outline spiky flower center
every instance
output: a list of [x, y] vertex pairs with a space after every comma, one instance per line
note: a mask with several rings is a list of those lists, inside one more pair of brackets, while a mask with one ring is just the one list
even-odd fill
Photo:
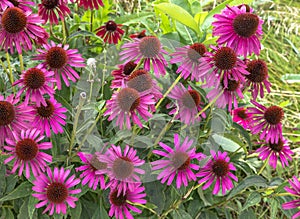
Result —
[[259, 23], [259, 19], [258, 16], [250, 13], [243, 13], [245, 14], [240, 14], [236, 16], [233, 21], [233, 28], [236, 34], [237, 34], [242, 37], [248, 38], [255, 34], [258, 28]]
[[239, 88], [240, 82], [239, 81], [231, 80], [229, 78], [228, 83], [228, 85], [226, 89], [227, 91], [231, 91], [231, 92], [235, 91]]
[[94, 154], [90, 162], [91, 167], [95, 170], [97, 170], [106, 169], [107, 167], [107, 163], [101, 162], [98, 158], [96, 154]]
[[41, 88], [44, 84], [46, 80], [46, 79], [45, 75], [43, 71], [37, 68], [32, 68], [28, 70], [27, 70], [24, 76], [24, 82], [25, 86], [26, 86], [32, 89], [37, 89]]
[[272, 125], [276, 125], [280, 123], [284, 116], [284, 112], [282, 108], [277, 106], [270, 106], [270, 107], [266, 109], [264, 113], [264, 117], [267, 122]]
[[123, 111], [127, 112], [135, 110], [139, 105], [140, 103], [140, 99], [138, 91], [132, 88], [124, 88], [118, 93], [117, 98], [117, 102], [119, 106]]
[[250, 8], [251, 9], [249, 5], [245, 4], [240, 4], [242, 5], [237, 6], [240, 10], [244, 5], [246, 8], [246, 12], [250, 12]]
[[49, 186], [48, 184], [46, 195], [47, 195], [47, 199], [51, 202], [57, 204], [63, 203], [67, 198], [69, 193], [68, 194], [68, 190], [65, 184], [57, 182], [52, 182]]
[[201, 58], [207, 50], [206, 49], [205, 45], [200, 43], [196, 43], [192, 45], [191, 45], [189, 49], [187, 50], [187, 54], [190, 59], [194, 62], [198, 63], [199, 58]]
[[56, 69], [60, 69], [61, 68], [67, 63], [68, 59], [67, 53], [66, 52], [63, 48], [55, 46], [55, 47], [50, 48], [46, 55], [46, 61], [50, 68]]
[[146, 58], [153, 58], [160, 54], [159, 53], [161, 48], [161, 44], [158, 38], [154, 36], [146, 36], [142, 38], [139, 44], [139, 48], [142, 55]]
[[176, 152], [171, 159], [172, 164], [175, 169], [180, 170], [185, 170], [189, 167], [190, 163], [190, 158], [188, 154], [184, 152]]
[[229, 163], [222, 159], [218, 159], [216, 160], [215, 160], [212, 166], [212, 170], [215, 175], [219, 177], [222, 177], [227, 175], [229, 171]]
[[141, 32], [137, 34], [137, 38], [141, 39], [142, 38], [146, 36], [146, 30], [145, 30], [141, 31]]
[[59, 0], [42, 0], [42, 3], [46, 9], [50, 10], [53, 9], [58, 6]]
[[11, 7], [13, 8], [7, 8], [3, 13], [1, 21], [2, 26], [8, 33], [15, 34], [20, 32], [24, 30], [26, 26], [27, 22], [27, 18], [24, 12], [20, 9], [16, 7]]
[[113, 165], [112, 169], [117, 179], [125, 179], [130, 176], [133, 172], [134, 168], [134, 166], [132, 162], [128, 157], [123, 156], [118, 158], [113, 162]]
[[125, 204], [126, 204], [127, 197], [126, 193], [124, 196], [122, 192], [119, 196], [117, 196], [118, 192], [119, 191], [115, 190], [110, 194], [109, 198], [112, 204], [117, 206], [121, 206]]
[[190, 108], [190, 109], [195, 107], [199, 105], [200, 103], [201, 98], [200, 97], [199, 93], [195, 90], [189, 90], [187, 91], [183, 94], [181, 98], [182, 102], [182, 103], [185, 107]]
[[268, 69], [266, 63], [262, 60], [253, 60], [247, 64], [247, 68], [246, 70], [251, 74], [245, 75], [251, 82], [257, 83], [260, 83], [264, 81], [268, 76]]
[[269, 142], [269, 146], [273, 151], [277, 152], [281, 152], [283, 148], [284, 144], [284, 143], [280, 138], [278, 142], [279, 143], [273, 143]]
[[53, 103], [52, 103], [48, 100], [46, 100], [47, 106], [40, 105], [42, 106], [38, 107], [37, 106], [37, 111], [40, 117], [46, 118], [47, 119], [51, 117], [52, 117], [53, 114], [55, 109]]
[[18, 7], [20, 3], [16, 0], [9, 0], [9, 2], [10, 2], [16, 7]]
[[127, 75], [127, 76], [131, 74], [134, 69], [136, 68], [137, 64], [136, 64], [132, 61], [130, 61], [124, 65], [123, 70], [123, 74]]
[[0, 101], [0, 126], [3, 126], [11, 124], [15, 118], [15, 113], [14, 106], [10, 103], [6, 101]]
[[16, 147], [16, 154], [18, 158], [24, 161], [28, 161], [34, 159], [38, 153], [39, 150], [38, 147], [37, 143], [32, 139], [28, 138], [26, 138], [17, 142]]
[[219, 69], [224, 70], [229, 70], [233, 68], [235, 66], [237, 59], [236, 52], [235, 54], [234, 50], [228, 47], [223, 47], [219, 49], [218, 49], [214, 57], [215, 64]]
[[116, 31], [117, 29], [117, 25], [113, 20], [112, 22], [111, 20], [107, 22], [105, 26], [106, 30], [112, 32]]
[[246, 109], [244, 108], [242, 109], [240, 109], [237, 113], [238, 117], [243, 119], [247, 119], [248, 117], [247, 112], [246, 114]]
[[152, 79], [150, 75], [147, 71], [143, 70], [137, 70], [133, 72], [132, 72], [130, 76], [128, 78], [128, 87], [132, 88], [140, 92], [142, 92], [151, 89], [153, 84], [152, 81]]

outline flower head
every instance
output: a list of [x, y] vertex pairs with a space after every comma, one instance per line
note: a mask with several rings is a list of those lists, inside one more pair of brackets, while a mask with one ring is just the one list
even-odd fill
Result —
[[238, 178], [230, 171], [235, 171], [236, 169], [232, 163], [230, 163], [230, 159], [227, 155], [227, 152], [223, 152], [218, 151], [216, 155], [216, 151], [211, 151], [212, 159], [207, 162], [205, 166], [201, 169], [199, 173], [196, 173], [197, 177], [203, 178], [199, 180], [198, 183], [205, 183], [202, 188], [205, 190], [215, 181], [213, 192], [216, 196], [220, 190], [220, 185], [222, 189], [222, 194], [225, 195], [226, 191], [226, 190], [230, 190], [234, 187], [232, 182], [231, 179], [238, 181]]
[[251, 116], [250, 116], [247, 108], [241, 107], [239, 108], [237, 108], [231, 111], [231, 113], [233, 116], [233, 121], [241, 125], [244, 129], [248, 129], [249, 127], [249, 123], [251, 119]]
[[140, 39], [146, 36], [146, 30], [142, 30], [141, 32], [135, 34], [131, 34], [129, 37], [133, 39], [135, 38], [139, 38]]
[[153, 149], [153, 153], [162, 156], [166, 158], [152, 162], [152, 170], [156, 170], [163, 169], [159, 174], [157, 178], [159, 180], [163, 183], [167, 182], [167, 186], [171, 184], [177, 174], [176, 183], [176, 187], [180, 188], [182, 184], [186, 187], [188, 185], [188, 181], [196, 181], [196, 177], [193, 170], [199, 170], [200, 166], [191, 162], [196, 160], [198, 161], [206, 156], [201, 153], [196, 153], [196, 149], [195, 147], [191, 149], [189, 148], [193, 145], [193, 140], [189, 140], [187, 136], [181, 145], [180, 142], [179, 135], [175, 133], [174, 138], [174, 144], [175, 148], [173, 149], [167, 145], [161, 142], [158, 144], [166, 151], [154, 150]]
[[97, 35], [102, 38], [104, 42], [108, 42], [110, 44], [117, 44], [124, 32], [120, 27], [123, 25], [119, 24], [116, 24], [114, 21], [110, 20], [104, 25], [96, 29], [96, 35]]
[[142, 38], [136, 38], [135, 37], [134, 42], [124, 44], [122, 47], [124, 49], [120, 54], [121, 56], [120, 60], [124, 60], [129, 61], [135, 60], [135, 63], [139, 63], [143, 58], [144, 64], [144, 68], [146, 71], [150, 71], [152, 65], [155, 74], [158, 78], [161, 75], [165, 75], [166, 71], [165, 72], [165, 68], [168, 64], [165, 59], [163, 55], [163, 54], [167, 54], [167, 53], [162, 47], [161, 43], [157, 37], [153, 36], [146, 36]]
[[69, 169], [65, 171], [63, 167], [59, 168], [55, 167], [53, 173], [50, 168], [47, 167], [46, 174], [42, 173], [39, 175], [33, 183], [34, 185], [32, 188], [32, 190], [38, 193], [31, 194], [40, 201], [42, 201], [35, 205], [36, 208], [40, 208], [46, 205], [48, 205], [43, 212], [43, 214], [50, 210], [49, 215], [53, 215], [56, 208], [57, 215], [61, 213], [66, 214], [67, 210], [66, 202], [71, 208], [75, 208], [75, 202], [79, 199], [70, 195], [81, 193], [81, 189], [70, 189], [80, 183], [80, 179], [75, 179], [75, 175], [68, 177], [71, 171]]
[[101, 5], [102, 8], [104, 5], [102, 0], [70, 0], [73, 2], [75, 1], [76, 2], [80, 5], [78, 6], [83, 6], [85, 10], [89, 9], [93, 10], [94, 9], [99, 9]]
[[42, 0], [42, 4], [38, 4], [38, 13], [42, 18], [45, 22], [46, 23], [49, 19], [50, 24], [58, 24], [58, 15], [62, 21], [63, 19], [64, 21], [64, 17], [69, 14], [71, 13], [71, 12], [64, 0]]
[[261, 45], [259, 40], [263, 34], [262, 29], [263, 20], [253, 13], [251, 8], [250, 10], [244, 5], [240, 6], [229, 6], [220, 14], [213, 15], [216, 21], [212, 23], [213, 27], [213, 36], [220, 36], [217, 42], [220, 45], [224, 44], [228, 47], [232, 48], [238, 55], [242, 55], [245, 57], [252, 54], [253, 52], [257, 55], [259, 55], [261, 49]]
[[129, 76], [133, 71], [136, 68], [137, 64], [136, 64], [132, 61], [130, 61], [123, 64], [118, 65], [118, 69], [112, 71], [111, 73], [114, 78], [111, 83], [111, 88], [121, 88], [127, 81]]
[[8, 151], [8, 154], [12, 155], [3, 162], [6, 164], [14, 159], [15, 159], [13, 166], [12, 173], [15, 173], [19, 167], [18, 175], [20, 176], [25, 168], [25, 174], [26, 178], [30, 178], [30, 168], [34, 176], [36, 177], [42, 172], [44, 172], [47, 166], [46, 162], [52, 162], [52, 156], [40, 151], [40, 150], [44, 150], [52, 148], [52, 142], [39, 142], [45, 137], [42, 135], [40, 135], [40, 130], [34, 128], [35, 129], [22, 130], [20, 134], [14, 133], [14, 139], [6, 139], [8, 146], [3, 147]]
[[[287, 187], [284, 187], [285, 190], [294, 196], [296, 196], [298, 199], [282, 204], [282, 208], [286, 210], [290, 209], [297, 208], [300, 206], [300, 183], [296, 176], [292, 176], [294, 177], [291, 179], [289, 179], [289, 183], [291, 187], [292, 188], [285, 186]], [[298, 212], [292, 216], [292, 219], [295, 219], [300, 217], [300, 211]]]
[[76, 49], [68, 49], [70, 45], [64, 45], [60, 44], [56, 45], [52, 40], [49, 44], [44, 44], [43, 46], [45, 50], [37, 49], [40, 54], [36, 55], [37, 56], [32, 59], [37, 60], [43, 60], [42, 66], [50, 70], [54, 71], [58, 90], [61, 90], [62, 86], [61, 85], [61, 76], [67, 87], [70, 85], [69, 80], [76, 82], [80, 77], [76, 71], [71, 67], [85, 67], [84, 60], [81, 55], [77, 53], [79, 51]]
[[8, 7], [17, 7], [23, 10], [24, 12], [29, 11], [31, 12], [32, 10], [30, 6], [34, 6], [35, 4], [34, 2], [26, 0], [1, 0], [0, 5], [0, 11], [3, 10], [3, 11]]

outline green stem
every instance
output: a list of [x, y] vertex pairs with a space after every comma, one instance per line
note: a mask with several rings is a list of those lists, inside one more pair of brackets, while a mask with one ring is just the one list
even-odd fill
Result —
[[91, 14], [90, 23], [90, 32], [93, 32], [93, 22], [94, 14], [94, 10], [91, 10]]
[[15, 93], [15, 87], [13, 85], [14, 81], [14, 77], [12, 73], [11, 63], [10, 61], [10, 57], [8, 52], [6, 52], [6, 57], [9, 71], [9, 75], [8, 76], [10, 80], [12, 87], [12, 88]]
[[104, 61], [103, 66], [104, 64], [104, 67], [102, 71], [102, 79], [101, 84], [102, 82], [101, 91], [102, 97], [104, 100], [104, 91], [105, 79], [105, 75], [107, 71], [106, 67], [107, 65], [107, 58], [106, 43], [103, 48]]
[[67, 27], [65, 21], [66, 20], [62, 20], [62, 24], [63, 36], [63, 40], [62, 44], [65, 44], [68, 36], [68, 32]]
[[263, 165], [257, 174], [258, 175], [260, 175], [263, 171], [267, 165], [271, 155], [271, 153], [265, 161]]
[[19, 54], [20, 67], [21, 73], [24, 71], [24, 67], [23, 58], [22, 54]]

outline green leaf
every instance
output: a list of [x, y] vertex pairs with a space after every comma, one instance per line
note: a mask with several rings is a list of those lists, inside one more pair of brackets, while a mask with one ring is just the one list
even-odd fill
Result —
[[2, 201], [12, 200], [29, 196], [31, 193], [32, 189], [32, 184], [27, 181], [21, 184], [14, 190], [12, 192], [5, 196], [0, 199], [0, 203]]
[[239, 145], [233, 141], [225, 137], [221, 136], [217, 134], [213, 134], [212, 137], [216, 143], [220, 145], [225, 151], [233, 152], [239, 149], [240, 147], [240, 145]]
[[277, 200], [276, 199], [272, 199], [270, 205], [271, 203], [270, 210], [271, 208], [270, 218], [276, 218], [276, 214], [277, 216], [279, 206], [278, 206], [279, 204]]
[[182, 218], [187, 219], [192, 219], [192, 218], [188, 213], [181, 209], [177, 209], [171, 212], [171, 214], [172, 218], [175, 219], [184, 219]]
[[256, 192], [252, 192], [247, 199], [245, 204], [244, 205], [243, 210], [245, 210], [250, 207], [257, 204], [261, 201], [261, 197], [260, 193], [259, 193], [255, 191]]
[[183, 24], [188, 27], [189, 27], [193, 30], [198, 34], [200, 34], [200, 30], [199, 27], [196, 22], [190, 14], [185, 10], [179, 6], [176, 5], [171, 3], [163, 3], [155, 5], [154, 6], [154, 7], [160, 10], [168, 15], [172, 18]]
[[28, 214], [30, 219], [34, 218], [33, 217], [33, 213], [34, 214], [36, 207], [35, 209], [35, 205], [38, 203], [38, 199], [32, 196], [30, 196], [28, 202]]
[[82, 206], [80, 200], [77, 202], [76, 201], [76, 206], [75, 208], [71, 208], [70, 210], [71, 216], [73, 219], [80, 219], [81, 214], [82, 210]]
[[239, 219], [256, 219], [256, 216], [253, 210], [251, 209], [249, 209], [244, 211], [239, 215]]
[[122, 15], [124, 16], [117, 17], [114, 21], [118, 24], [126, 25], [134, 23], [140, 23], [141, 21], [141, 19], [143, 19], [154, 16], [155, 15], [151, 12], [141, 12], [143, 13], [136, 14]]
[[1, 219], [3, 218], [4, 219], [15, 219], [14, 215], [11, 209], [9, 208], [3, 208], [3, 216], [2, 214]]
[[18, 219], [25, 219], [29, 218], [28, 211], [28, 199], [27, 197], [20, 208], [18, 216]]
[[95, 212], [94, 213], [92, 217], [92, 219], [101, 219], [99, 218], [104, 219], [108, 219], [110, 218], [107, 213], [104, 207], [103, 208], [103, 204], [101, 200], [100, 207], [97, 207]]
[[300, 74], [286, 74], [282, 76], [281, 79], [287, 83], [291, 83], [289, 84], [296, 83], [300, 83]]

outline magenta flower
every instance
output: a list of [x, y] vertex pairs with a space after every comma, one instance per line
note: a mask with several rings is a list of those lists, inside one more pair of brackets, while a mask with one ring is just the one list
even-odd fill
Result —
[[30, 6], [34, 6], [35, 4], [34, 2], [25, 0], [1, 0], [0, 5], [0, 12], [2, 8], [3, 12], [7, 7], [17, 7], [24, 11], [25, 12], [29, 11], [31, 12], [32, 10]]
[[111, 191], [109, 195], [109, 199], [111, 206], [110, 210], [109, 211], [109, 216], [111, 217], [115, 216], [116, 218], [117, 219], [124, 219], [122, 218], [130, 219], [134, 219], [129, 210], [133, 210], [132, 211], [140, 214], [142, 211], [130, 203], [145, 204], [148, 202], [144, 199], [146, 197], [145, 188], [140, 184], [142, 183], [137, 183], [139, 184], [135, 185], [133, 190], [131, 192], [130, 190], [126, 190], [124, 194], [122, 194], [118, 195], [118, 190], [116, 189], [111, 189]]
[[125, 195], [128, 190], [132, 192], [134, 191], [136, 183], [140, 182], [140, 177], [136, 174], [143, 174], [146, 172], [138, 167], [144, 164], [146, 161], [142, 160], [136, 155], [137, 151], [126, 144], [123, 154], [120, 146], [111, 145], [111, 148], [108, 149], [105, 155], [98, 155], [99, 160], [107, 164], [107, 168], [95, 171], [98, 174], [107, 174], [109, 178], [109, 181], [106, 188], [112, 187], [118, 190], [117, 197], [121, 194]]
[[8, 7], [14, 7], [14, 5], [8, 0], [3, 0], [1, 1], [0, 2], [0, 12], [2, 10], [3, 11]]
[[252, 118], [249, 124], [250, 124], [250, 129], [252, 133], [252, 134], [256, 134], [260, 132], [261, 132], [260, 137], [261, 141], [264, 138], [266, 142], [277, 143], [278, 143], [279, 139], [283, 139], [282, 132], [282, 124], [281, 122], [284, 117], [284, 112], [282, 108], [278, 106], [274, 105], [269, 107], [268, 108], [254, 101], [250, 102], [256, 106], [257, 107], [249, 107], [249, 114], [250, 114]]
[[41, 134], [42, 134], [46, 133], [47, 137], [51, 137], [51, 129], [55, 134], [62, 133], [63, 133], [63, 128], [61, 127], [66, 124], [65, 120], [67, 115], [63, 114], [68, 110], [66, 108], [62, 107], [62, 105], [53, 98], [49, 98], [51, 99], [46, 99], [46, 106], [41, 105], [40, 107], [35, 106], [33, 111], [29, 114], [34, 118], [33, 121], [32, 126], [37, 128], [41, 130]]
[[38, 4], [38, 13], [42, 18], [45, 22], [46, 23], [49, 19], [50, 24], [58, 24], [58, 15], [62, 21], [63, 19], [64, 21], [64, 17], [71, 13], [71, 12], [64, 0], [50, 0], [52, 1], [46, 0], [42, 0], [42, 4]]
[[15, 159], [11, 173], [15, 173], [19, 167], [18, 175], [21, 176], [25, 168], [25, 175], [27, 179], [30, 177], [30, 168], [34, 176], [37, 177], [40, 173], [44, 172], [46, 167], [48, 167], [47, 162], [52, 162], [52, 156], [40, 151], [40, 150], [44, 150], [52, 148], [52, 142], [39, 142], [44, 139], [44, 135], [40, 135], [40, 130], [36, 129], [26, 129], [26, 131], [22, 129], [20, 134], [18, 134], [13, 132], [14, 140], [10, 139], [6, 139], [8, 146], [3, 146], [8, 152], [11, 156], [4, 161], [5, 165], [14, 159]]
[[237, 108], [231, 111], [231, 113], [233, 116], [233, 121], [236, 122], [236, 123], [241, 125], [244, 129], [248, 129], [249, 127], [249, 123], [251, 119], [251, 116], [250, 116], [247, 108], [241, 107], [239, 108]]
[[142, 128], [142, 124], [137, 114], [139, 114], [146, 122], [152, 115], [148, 110], [148, 106], [155, 104], [152, 94], [140, 93], [136, 90], [132, 88], [123, 88], [118, 91], [113, 93], [112, 99], [107, 101], [107, 110], [104, 114], [104, 116], [109, 115], [108, 121], [110, 121], [117, 117], [116, 123], [122, 130], [125, 119], [127, 129], [131, 129], [131, 123], [130, 118], [132, 118], [133, 122]]
[[291, 155], [295, 153], [294, 152], [290, 150], [290, 148], [286, 139], [282, 138], [283, 139], [279, 139], [278, 143], [270, 143], [270, 142], [256, 150], [257, 151], [255, 152], [260, 154], [258, 156], [263, 160], [269, 158], [269, 165], [275, 169], [276, 169], [278, 157], [280, 160], [283, 168], [286, 166], [288, 166], [288, 160], [292, 161], [292, 159]]
[[211, 184], [215, 181], [215, 183], [214, 188], [212, 193], [215, 195], [220, 191], [220, 185], [222, 189], [222, 194], [225, 195], [226, 191], [230, 190], [234, 187], [232, 182], [231, 179], [235, 180], [233, 181], [238, 181], [238, 178], [232, 173], [229, 171], [235, 171], [236, 169], [232, 163], [230, 163], [230, 159], [228, 155], [227, 157], [227, 152], [223, 152], [218, 151], [216, 155], [216, 151], [211, 150], [212, 159], [208, 161], [206, 165], [201, 169], [199, 173], [196, 174], [197, 177], [203, 178], [198, 181], [199, 184], [204, 183], [205, 183], [201, 189], [205, 190], [212, 185]]
[[32, 60], [43, 60], [42, 66], [50, 70], [54, 71], [58, 90], [61, 90], [61, 76], [67, 87], [70, 85], [69, 80], [76, 82], [80, 77], [76, 71], [71, 67], [85, 67], [84, 60], [81, 55], [77, 53], [79, 51], [76, 49], [68, 49], [70, 45], [64, 45], [60, 44], [56, 45], [52, 40], [49, 44], [44, 44], [43, 46], [45, 50], [37, 49], [40, 54], [36, 55]]
[[48, 94], [52, 98], [55, 92], [52, 85], [56, 80], [52, 77], [54, 74], [54, 72], [45, 70], [40, 64], [39, 66], [29, 69], [28, 70], [23, 72], [21, 76], [21, 79], [17, 80], [13, 85], [18, 85], [22, 87], [19, 91], [16, 97], [20, 97], [23, 92], [26, 91], [24, 103], [28, 105], [30, 99], [34, 102], [35, 102], [38, 107], [42, 104], [45, 106], [47, 105], [43, 95]]
[[156, 170], [163, 169], [156, 178], [161, 181], [161, 183], [167, 182], [167, 185], [171, 185], [171, 184], [177, 174], [176, 183], [176, 187], [180, 188], [182, 184], [186, 187], [191, 180], [196, 181], [196, 176], [192, 170], [199, 170], [200, 166], [191, 162], [198, 161], [206, 156], [201, 153], [196, 153], [196, 147], [191, 148], [192, 144], [193, 144], [193, 140], [189, 140], [188, 137], [185, 138], [182, 144], [180, 144], [179, 134], [174, 134], [174, 143], [175, 149], [173, 149], [167, 145], [161, 142], [158, 144], [166, 151], [154, 150], [153, 149], [153, 153], [167, 158], [165, 159], [158, 160], [150, 163], [153, 165], [152, 170]]
[[105, 43], [107, 42], [110, 44], [117, 44], [120, 39], [121, 41], [121, 37], [124, 33], [124, 31], [119, 27], [123, 26], [120, 24], [116, 24], [114, 21], [110, 20], [104, 25], [96, 29], [96, 35], [102, 38]]
[[[300, 205], [300, 183], [296, 176], [295, 177], [294, 175], [292, 179], [289, 179], [289, 183], [291, 187], [292, 188], [285, 186], [287, 187], [284, 187], [285, 190], [290, 193], [294, 196], [296, 196], [298, 199], [282, 204], [282, 208], [286, 210], [289, 209], [298, 208]], [[292, 219], [295, 219], [300, 217], [300, 211], [298, 212], [292, 216]]]
[[70, 0], [73, 2], [75, 1], [76, 2], [80, 5], [78, 6], [83, 6], [85, 10], [89, 9], [93, 10], [94, 9], [99, 9], [101, 5], [102, 8], [104, 5], [102, 0]]
[[114, 78], [111, 83], [111, 88], [119, 88], [123, 87], [123, 85], [127, 82], [128, 78], [128, 77], [133, 71], [136, 68], [137, 64], [136, 64], [132, 61], [130, 61], [124, 64], [118, 65], [118, 69], [112, 71], [111, 73]]
[[38, 25], [43, 23], [43, 21], [38, 15], [34, 14], [30, 11], [25, 11], [25, 13], [22, 9], [15, 7], [7, 8], [4, 12], [0, 14], [1, 25], [0, 26], [0, 49], [5, 49], [7, 52], [9, 49], [12, 55], [14, 52], [14, 46], [19, 54], [21, 54], [23, 48], [25, 51], [32, 50], [32, 46], [33, 42], [39, 44], [43, 41], [45, 43], [49, 36], [47, 32], [41, 27]]
[[81, 161], [85, 164], [75, 169], [77, 170], [75, 171], [80, 171], [82, 172], [79, 178], [83, 178], [82, 183], [82, 185], [86, 185], [88, 182], [88, 186], [94, 190], [96, 190], [99, 183], [100, 183], [100, 187], [101, 189], [105, 189], [105, 179], [103, 174], [96, 174], [97, 169], [98, 170], [104, 169], [108, 166], [107, 165], [106, 163], [100, 161], [98, 157], [101, 153], [97, 152], [95, 154], [91, 154], [80, 152], [79, 151], [78, 155], [81, 160]]
[[15, 98], [13, 94], [12, 94], [5, 99], [4, 97], [0, 95], [0, 149], [2, 148], [4, 144], [4, 140], [9, 139], [14, 139], [14, 137], [13, 132], [20, 133], [22, 129], [26, 129], [30, 128], [31, 125], [28, 123], [32, 121], [32, 118], [30, 114], [32, 110], [32, 108], [27, 105], [23, 103], [18, 104], [20, 100], [20, 98]]
[[176, 72], [176, 73], [180, 73], [181, 71], [181, 76], [185, 79], [187, 79], [191, 74], [191, 80], [196, 80], [203, 79], [198, 75], [202, 75], [199, 69], [200, 58], [203, 57], [207, 50], [205, 45], [200, 43], [194, 43], [193, 45], [183, 46], [185, 47], [176, 48], [176, 53], [175, 51], [172, 55], [171, 53], [172, 58], [169, 62], [173, 64], [176, 63], [180, 63], [180, 64]]
[[69, 169], [65, 171], [63, 167], [59, 168], [55, 167], [53, 173], [50, 168], [46, 168], [46, 174], [43, 173], [37, 177], [35, 181], [33, 181], [34, 186], [32, 188], [33, 192], [34, 191], [38, 193], [31, 194], [40, 201], [42, 201], [35, 205], [36, 208], [40, 208], [46, 205], [48, 205], [43, 212], [43, 214], [49, 211], [49, 215], [53, 215], [54, 211], [58, 214], [62, 213], [66, 215], [67, 207], [66, 203], [72, 208], [76, 208], [75, 202], [79, 199], [70, 195], [81, 193], [81, 189], [74, 189], [72, 190], [70, 189], [80, 183], [80, 180], [75, 178], [75, 174], [68, 178], [71, 171]]
[[218, 20], [212, 23], [213, 27], [213, 36], [220, 36], [217, 42], [219, 45], [224, 44], [228, 47], [232, 48], [238, 55], [242, 55], [246, 57], [254, 52], [257, 55], [259, 55], [261, 49], [261, 45], [259, 40], [263, 34], [262, 29], [263, 20], [262, 20], [256, 15], [252, 13], [252, 9], [243, 5], [241, 6], [226, 6], [227, 8], [220, 14], [213, 15]]
[[247, 68], [246, 70], [250, 73], [249, 75], [245, 75], [246, 77], [246, 86], [250, 86], [250, 90], [252, 94], [254, 101], [257, 97], [259, 93], [261, 98], [265, 97], [264, 96], [264, 86], [269, 94], [271, 92], [270, 88], [271, 84], [268, 80], [268, 69], [266, 64], [263, 60], [257, 59], [259, 60], [254, 60], [247, 63]]
[[166, 71], [165, 72], [165, 68], [168, 64], [165, 59], [163, 55], [163, 54], [167, 54], [167, 53], [162, 47], [161, 43], [157, 37], [153, 36], [146, 36], [141, 38], [136, 38], [135, 37], [134, 42], [127, 43], [122, 46], [124, 50], [120, 53], [121, 57], [120, 60], [124, 60], [129, 61], [135, 60], [136, 65], [138, 63], [142, 60], [144, 61], [144, 69], [149, 72], [152, 66], [153, 70], [157, 78], [161, 75], [165, 75]]
[[171, 115], [176, 114], [175, 118], [180, 120], [184, 123], [188, 125], [190, 124], [194, 124], [195, 121], [200, 121], [202, 116], [202, 118], [206, 118], [206, 116], [204, 112], [199, 117], [195, 118], [197, 116], [198, 112], [202, 110], [202, 107], [200, 106], [201, 102], [201, 97], [199, 93], [195, 90], [191, 89], [190, 87], [187, 89], [180, 83], [174, 87], [168, 96], [173, 99], [176, 100], [176, 104], [171, 104], [167, 105], [167, 108], [176, 107], [168, 113]]

